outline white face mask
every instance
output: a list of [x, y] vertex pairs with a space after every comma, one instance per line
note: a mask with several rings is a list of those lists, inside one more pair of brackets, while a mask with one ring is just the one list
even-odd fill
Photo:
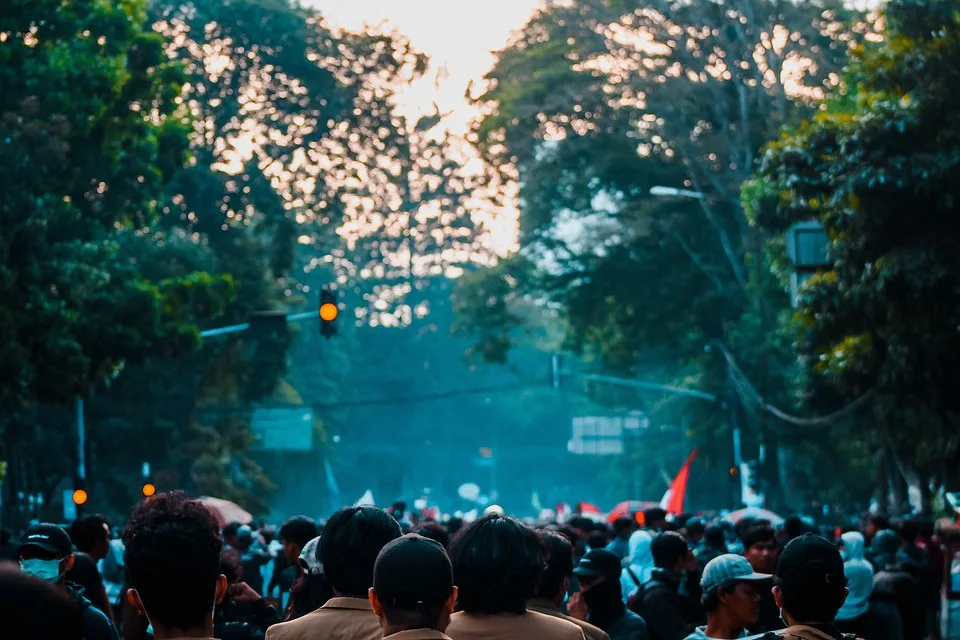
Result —
[[62, 576], [60, 569], [61, 560], [24, 559], [20, 561], [21, 572], [47, 582], [54, 583], [58, 583]]

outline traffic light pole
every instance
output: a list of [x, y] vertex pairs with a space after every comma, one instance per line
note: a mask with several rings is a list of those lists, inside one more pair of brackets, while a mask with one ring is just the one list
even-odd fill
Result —
[[[206, 338], [242, 332], [250, 329], [250, 323], [244, 323], [233, 325], [206, 330], [199, 332], [200, 338]], [[285, 316], [286, 323], [315, 319], [319, 318], [319, 311], [308, 311]]]

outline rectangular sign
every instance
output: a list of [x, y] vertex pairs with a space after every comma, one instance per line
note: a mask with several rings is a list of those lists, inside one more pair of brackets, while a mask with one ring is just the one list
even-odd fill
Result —
[[260, 450], [283, 451], [310, 451], [313, 447], [313, 411], [311, 407], [274, 408], [262, 407], [254, 410], [251, 418], [250, 427], [256, 439], [254, 447]]
[[568, 452], [577, 455], [622, 455], [624, 451], [623, 438], [624, 434], [633, 434], [649, 425], [647, 418], [641, 414], [632, 414], [625, 416], [586, 416], [573, 418], [571, 438], [568, 442]]

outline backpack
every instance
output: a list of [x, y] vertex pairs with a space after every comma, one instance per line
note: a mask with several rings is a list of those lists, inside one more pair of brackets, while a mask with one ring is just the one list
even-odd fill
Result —
[[651, 579], [650, 581], [641, 584], [638, 578], [629, 567], [627, 570], [631, 578], [637, 585], [637, 589], [628, 597], [627, 606], [630, 610], [642, 616], [643, 602], [646, 595], [657, 589], [664, 588], [669, 588], [666, 584], [656, 579]]

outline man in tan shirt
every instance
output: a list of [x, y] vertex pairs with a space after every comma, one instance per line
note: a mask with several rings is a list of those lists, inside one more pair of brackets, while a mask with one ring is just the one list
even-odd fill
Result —
[[443, 547], [436, 541], [414, 534], [409, 534], [387, 544], [378, 557], [374, 571], [374, 583], [368, 594], [373, 611], [381, 620], [384, 640], [452, 640], [442, 632], [448, 627], [457, 597], [457, 589], [454, 585], [451, 563]]
[[564, 614], [560, 608], [568, 588], [568, 583], [574, 569], [572, 544], [562, 535], [548, 530], [544, 535], [548, 553], [547, 566], [542, 576], [534, 597], [527, 602], [528, 610], [564, 619], [579, 626], [585, 635], [586, 640], [610, 640], [607, 633], [593, 625]]
[[455, 640], [586, 640], [580, 627], [564, 619], [527, 610], [526, 603], [534, 594], [546, 562], [546, 556], [543, 541], [537, 532], [512, 519], [496, 514], [490, 514], [472, 523], [457, 536], [450, 548], [455, 580], [458, 586], [460, 611], [452, 616], [446, 633]]
[[402, 533], [397, 522], [384, 511], [375, 507], [366, 506], [345, 508], [333, 514], [323, 532], [317, 550], [318, 557], [324, 568], [324, 572], [336, 595], [316, 611], [295, 620], [275, 625], [267, 630], [266, 640], [382, 640], [381, 622], [373, 612], [368, 597], [368, 592], [373, 582], [373, 571], [377, 556], [387, 543], [400, 537]]

